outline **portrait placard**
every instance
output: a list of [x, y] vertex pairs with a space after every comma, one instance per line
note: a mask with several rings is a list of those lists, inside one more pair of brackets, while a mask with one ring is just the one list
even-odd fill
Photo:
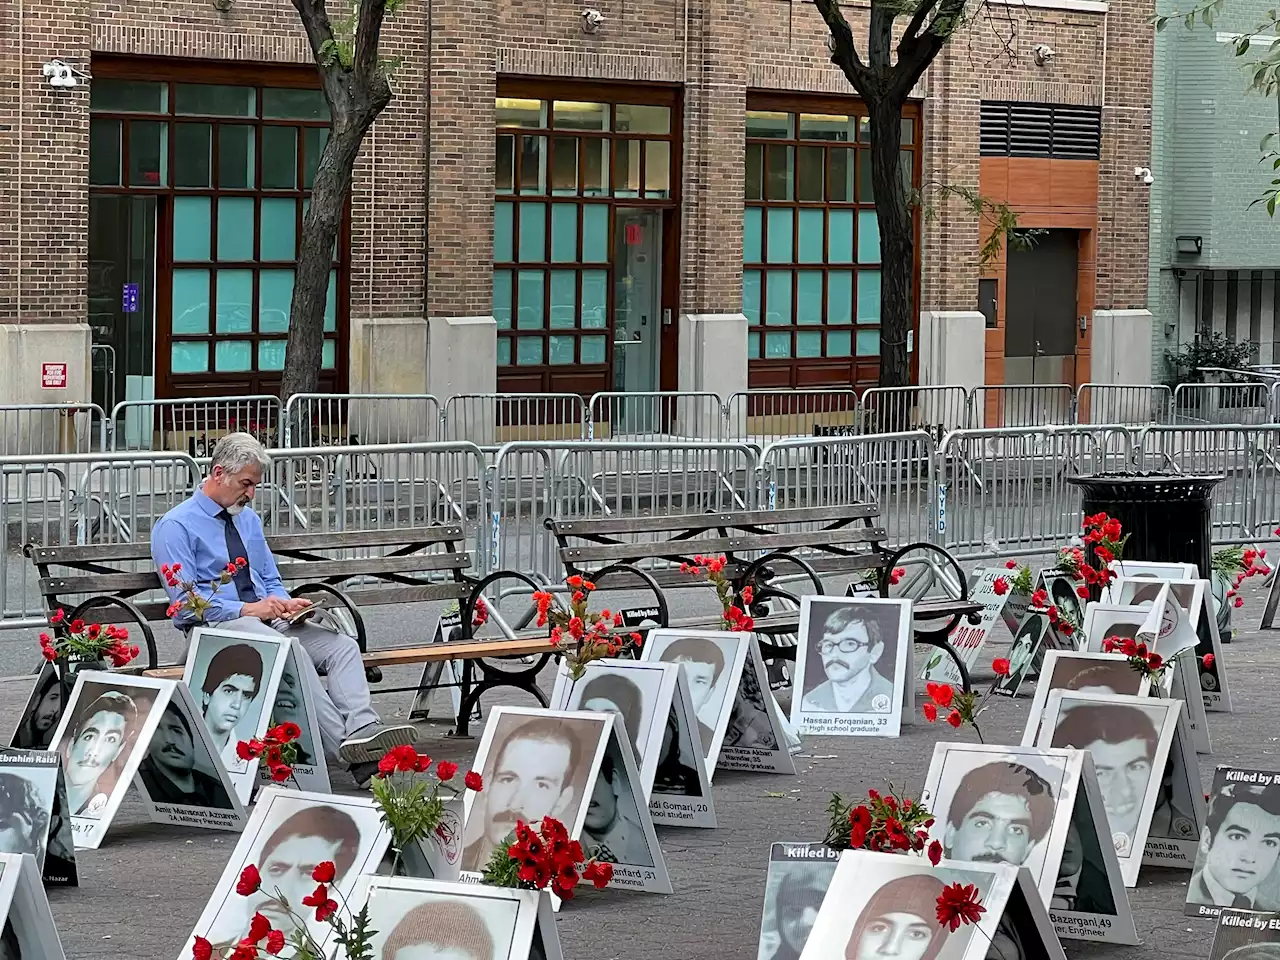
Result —
[[1003, 863], [1027, 869], [1059, 937], [1138, 943], [1122, 878], [1106, 824], [1089, 754], [1080, 750], [957, 743], [937, 743], [921, 800], [936, 815], [930, 836], [943, 844], [943, 854], [949, 861]]
[[[968, 600], [984, 604], [977, 623], [970, 623], [966, 617], [950, 632], [949, 641], [970, 672], [977, 663], [983, 649], [1010, 598], [1010, 570], [1003, 568], [978, 568], [969, 575]], [[944, 683], [959, 687], [962, 680], [953, 659], [939, 651], [932, 654], [925, 663], [919, 679], [928, 682]], [[998, 593], [995, 585], [997, 581], [1003, 581], [1004, 589]]]
[[1066, 635], [1051, 626], [1054, 640], [1053, 645], [1062, 650], [1080, 649], [1084, 641], [1078, 628], [1082, 626], [1086, 601], [1079, 596], [1078, 589], [1084, 585], [1083, 579], [1077, 579], [1067, 572], [1059, 570], [1045, 570], [1040, 573], [1039, 586], [1046, 590], [1050, 603], [1056, 607], [1061, 617], [1065, 617], [1075, 629], [1071, 635]]
[[1036, 745], [1089, 750], [1097, 775], [1110, 833], [1126, 887], [1135, 886], [1150, 828], [1162, 790], [1162, 779], [1158, 772], [1166, 769], [1182, 709], [1180, 701], [1121, 695], [1089, 694], [1074, 691], [1054, 690], [1049, 693]]
[[6, 749], [0, 749], [0, 852], [10, 854], [32, 854], [35, 858], [45, 884], [78, 886], [78, 876], [61, 754], [45, 750]]
[[708, 776], [714, 774], [749, 652], [751, 634], [727, 631], [660, 630], [650, 632], [641, 650], [640, 661], [658, 661], [684, 664], [690, 693], [699, 724], [699, 737], [704, 750]]
[[1107, 638], [1130, 639], [1136, 640], [1149, 612], [1148, 608], [1117, 604], [1101, 601], [1087, 605], [1083, 627], [1087, 652], [1103, 652], [1103, 643]]
[[1272, 911], [1280, 909], [1280, 871], [1276, 868], [1280, 853], [1280, 772], [1247, 768], [1220, 766], [1215, 771], [1204, 827], [1197, 845], [1193, 872], [1188, 888], [1185, 911], [1188, 916], [1215, 917], [1231, 906], [1244, 910]]
[[1280, 912], [1261, 913], [1242, 909], [1222, 909], [1219, 916], [1208, 960], [1280, 960]]
[[100, 844], [145, 755], [175, 682], [95, 671], [80, 671], [50, 748], [62, 757], [75, 848], [96, 849]]
[[452, 960], [564, 960], [549, 898], [541, 897], [538, 891], [397, 877], [361, 876], [350, 901], [353, 912], [368, 906], [370, 929], [374, 931], [370, 942], [371, 956], [379, 960], [418, 960], [422, 958], [448, 958]]
[[795, 775], [795, 768], [788, 734], [793, 733], [784, 722], [779, 705], [769, 687], [767, 671], [756, 638], [751, 634], [747, 644], [747, 658], [742, 670], [738, 688], [734, 698], [717, 765], [726, 769]]
[[258, 776], [258, 762], [240, 759], [236, 750], [238, 742], [262, 737], [270, 727], [271, 714], [290, 647], [290, 639], [282, 635], [267, 636], [197, 626], [192, 632], [183, 677], [212, 737], [213, 747], [229, 774], [241, 803], [248, 805]]
[[840, 852], [820, 843], [800, 842], [775, 842], [771, 846], [757, 956], [757, 960], [798, 960], [820, 908], [840, 857]]
[[21, 960], [25, 958], [38, 958], [42, 960], [66, 960], [35, 859], [31, 854], [0, 854], [0, 916], [4, 925], [0, 928], [0, 958], [7, 960]]
[[553, 711], [496, 705], [489, 713], [473, 766], [482, 775], [485, 788], [480, 794], [468, 791], [465, 798], [464, 841], [461, 872], [469, 878], [479, 878], [495, 849], [503, 848], [519, 820], [536, 828], [547, 815], [563, 823], [571, 838], [583, 840], [582, 829], [612, 728], [613, 715], [580, 711]]
[[1195, 563], [1138, 561], [1138, 560], [1112, 560], [1108, 566], [1119, 578], [1158, 578], [1168, 580], [1200, 580], [1202, 576]]
[[[799, 960], [862, 960], [885, 955], [887, 950], [908, 939], [921, 956], [936, 960], [984, 960], [988, 957], [1030, 957], [1065, 960], [1062, 948], [1027, 871], [1003, 864], [942, 862], [934, 867], [925, 859], [861, 850], [843, 851]], [[954, 931], [938, 922], [937, 901], [948, 884], [973, 885], [985, 910], [977, 924], [961, 924]]]
[[1193, 871], [1199, 841], [1206, 821], [1206, 805], [1195, 751], [1187, 720], [1185, 701], [1176, 698], [1171, 702], [1182, 703], [1168, 760], [1161, 774], [1156, 805], [1144, 850], [1143, 864]]
[[22, 712], [18, 725], [11, 739], [10, 746], [22, 749], [47, 749], [50, 745], [63, 712], [64, 702], [71, 688], [71, 682], [61, 684], [55, 664], [46, 661], [42, 665], [33, 685], [32, 692]]
[[[307, 656], [297, 637], [290, 637], [288, 649], [269, 720], [268, 728], [287, 722], [295, 723], [303, 733], [297, 741], [297, 757], [292, 765], [293, 777], [283, 785], [317, 793], [329, 793], [331, 789], [321, 737], [317, 710], [298, 666], [298, 658]], [[262, 786], [272, 783], [269, 770], [264, 764], [258, 763], [258, 782]]]
[[1075, 691], [1147, 696], [1150, 685], [1149, 679], [1131, 668], [1124, 654], [1063, 651], [1046, 651], [1040, 677], [1036, 684], [1031, 710], [1021, 740], [1022, 745], [1029, 746], [1035, 744], [1049, 691], [1056, 689]]
[[681, 826], [712, 827], [716, 825], [714, 805], [686, 676], [680, 664], [607, 658], [587, 664], [584, 676], [575, 683], [562, 663], [549, 706], [555, 710], [586, 710], [610, 712], [618, 716], [638, 748], [641, 787], [655, 823]]
[[1010, 666], [1009, 673], [998, 678], [993, 691], [997, 694], [1012, 697], [1016, 697], [1024, 681], [1035, 675], [1037, 666], [1042, 660], [1045, 645], [1051, 633], [1051, 626], [1047, 613], [1032, 609], [1024, 617], [1015, 633], [1009, 656]]
[[907, 662], [911, 649], [911, 600], [856, 597], [805, 596], [801, 597], [799, 642], [790, 720], [800, 734], [898, 737], [900, 730], [903, 705], [909, 683]]
[[[315, 865], [329, 860], [335, 864], [336, 876], [331, 886], [334, 899], [341, 902], [352, 895], [358, 876], [376, 871], [389, 847], [390, 835], [372, 798], [302, 792], [271, 786], [262, 789], [248, 822], [210, 898], [177, 960], [189, 960], [196, 935], [209, 940], [217, 951], [228, 951], [246, 935], [255, 912], [260, 912], [289, 937], [297, 927], [297, 922], [282, 906], [282, 900], [294, 906], [296, 915], [303, 918], [312, 936], [320, 943], [328, 934], [328, 924], [314, 921], [314, 911], [297, 909], [303, 899], [314, 891], [316, 884], [310, 875]], [[243, 868], [254, 864], [262, 877], [262, 888], [248, 896], [240, 896], [235, 889]]]
[[150, 817], [155, 822], [241, 831], [246, 821], [246, 813], [187, 687], [176, 681], [161, 681], [170, 686], [170, 694], [160, 713], [158, 722], [134, 781]]

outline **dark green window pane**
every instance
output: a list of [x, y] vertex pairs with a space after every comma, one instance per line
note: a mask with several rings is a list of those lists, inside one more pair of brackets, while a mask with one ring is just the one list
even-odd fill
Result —
[[117, 112], [165, 113], [167, 109], [167, 83], [112, 79], [95, 79], [90, 85], [90, 111]]
[[914, 121], [908, 117], [901, 120], [901, 145], [911, 145], [914, 141]]
[[132, 186], [155, 187], [168, 186], [168, 153], [166, 149], [167, 123], [148, 121], [132, 121], [129, 125], [129, 181]]
[[193, 84], [177, 84], [175, 92], [175, 108], [178, 115], [189, 115], [227, 117], [251, 117], [256, 115], [256, 90], [252, 87], [223, 85]]
[[115, 186], [121, 184], [121, 121], [91, 119], [89, 165], [89, 183], [96, 185], [110, 185]]
[[553, 194], [565, 196], [576, 195], [578, 188], [578, 137], [554, 137], [552, 141], [552, 160], [551, 187]]
[[304, 151], [303, 178], [303, 189], [310, 189], [313, 185], [315, 174], [319, 164], [322, 152], [328, 140], [329, 132], [328, 128], [306, 128], [303, 133]]
[[793, 161], [793, 147], [778, 145], [768, 145], [766, 152], [766, 176], [765, 180], [766, 200], [791, 200], [793, 196], [794, 174]]
[[641, 141], [626, 141], [616, 140], [614, 144], [613, 188], [615, 196], [632, 197], [639, 196], [640, 185]]
[[262, 128], [262, 189], [292, 189], [296, 188], [297, 172], [297, 129], [290, 127], [267, 126]]
[[874, 193], [872, 177], [872, 165], [871, 152], [867, 150], [859, 150], [857, 160], [857, 178], [858, 190], [857, 201], [861, 203], [874, 203]]
[[588, 139], [582, 141], [582, 175], [584, 196], [604, 196], [609, 193], [610, 143], [607, 139]]
[[520, 194], [541, 194], [546, 192], [547, 172], [546, 168], [547, 156], [547, 138], [543, 136], [526, 136], [520, 138]]
[[329, 121], [331, 117], [322, 91], [313, 89], [264, 88], [262, 92], [263, 117], [273, 119], [288, 119]]
[[746, 171], [744, 189], [744, 198], [750, 200], [763, 200], [764, 180], [763, 170], [764, 164], [764, 145], [758, 144], [747, 144], [746, 149]]
[[495, 192], [502, 194], [512, 193], [514, 189], [515, 152], [515, 136], [508, 134], [501, 134], [496, 136], [495, 149], [496, 164], [495, 183]]
[[226, 189], [245, 189], [254, 187], [254, 170], [255, 132], [253, 127], [237, 125], [223, 125], [219, 127], [218, 168], [219, 187]]
[[212, 124], [174, 124], [174, 182], [176, 187], [211, 187], [212, 165], [211, 151], [212, 135]]
[[854, 202], [854, 185], [855, 151], [848, 148], [833, 148], [826, 151], [829, 176], [829, 201], [833, 203]]
[[824, 199], [825, 157], [826, 150], [821, 147], [812, 147], [806, 146], [799, 149], [797, 177], [797, 199], [801, 201], [820, 202]]

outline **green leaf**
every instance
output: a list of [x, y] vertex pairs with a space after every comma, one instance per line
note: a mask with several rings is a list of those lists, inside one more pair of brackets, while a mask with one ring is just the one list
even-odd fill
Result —
[[1243, 37], [1238, 43], [1236, 49], [1236, 56], [1242, 56], [1248, 51], [1250, 44], [1250, 39], [1247, 37]]
[[1267, 211], [1270, 216], [1274, 218], [1277, 200], [1277, 195], [1273, 193], [1267, 200]]

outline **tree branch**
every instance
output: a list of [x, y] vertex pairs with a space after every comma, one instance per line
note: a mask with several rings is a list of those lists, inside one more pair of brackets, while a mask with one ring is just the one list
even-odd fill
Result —
[[354, 33], [355, 49], [353, 59], [353, 71], [361, 83], [367, 83], [373, 78], [379, 69], [379, 59], [378, 50], [382, 26], [387, 5], [387, 0], [359, 0], [358, 13]]
[[893, 23], [899, 13], [888, 0], [872, 0], [870, 12], [870, 22], [868, 38], [868, 62], [873, 71], [887, 78], [892, 77], [891, 56], [892, 35]]
[[865, 97], [870, 83], [870, 74], [859, 56], [850, 27], [843, 15], [836, 0], [815, 0], [815, 4], [827, 25], [831, 36], [831, 61], [840, 68], [852, 85]]
[[317, 64], [321, 62], [321, 50], [326, 44], [334, 40], [333, 30], [325, 6], [325, 0], [291, 0], [299, 15], [305, 30]]
[[938, 0], [921, 0], [920, 5], [905, 29], [902, 40], [899, 45], [900, 47], [909, 40], [916, 39], [929, 14], [937, 5]]
[[[942, 0], [941, 5], [927, 29], [921, 34], [907, 33], [899, 43], [897, 68], [893, 73], [892, 93], [903, 97], [907, 96], [961, 24], [965, 10], [965, 0]], [[919, 17], [919, 12], [911, 24]]]

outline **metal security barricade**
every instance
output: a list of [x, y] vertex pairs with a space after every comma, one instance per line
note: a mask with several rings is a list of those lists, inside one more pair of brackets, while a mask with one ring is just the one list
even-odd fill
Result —
[[913, 431], [889, 434], [842, 437], [795, 438], [770, 444], [761, 452], [760, 487], [760, 507], [767, 509], [842, 505], [873, 502], [880, 506], [878, 525], [885, 526], [890, 544], [900, 545], [931, 540], [931, 516], [935, 500], [932, 491], [935, 444], [928, 432]]
[[1175, 388], [1173, 397], [1174, 423], [1192, 425], [1212, 424], [1231, 425], [1248, 425], [1269, 423], [1273, 420], [1272, 385], [1258, 381], [1243, 383], [1183, 383]]
[[184, 452], [199, 460], [208, 459], [219, 437], [232, 432], [249, 432], [267, 447], [275, 446], [281, 432], [282, 407], [278, 397], [267, 395], [252, 395], [241, 397], [223, 397], [139, 400], [127, 400], [115, 405], [111, 413], [112, 435], [110, 450], [159, 450]]
[[1173, 406], [1173, 391], [1166, 385], [1130, 385], [1085, 383], [1078, 387], [1075, 406], [1075, 419], [1077, 424], [1119, 424], [1135, 426], [1170, 423]]
[[769, 389], [758, 389], [733, 393], [724, 405], [724, 439], [757, 443], [763, 447], [775, 441], [793, 437], [830, 435], [845, 436], [859, 432], [857, 392], [851, 389], [781, 391]]
[[1049, 427], [1032, 430], [1014, 428], [955, 431], [946, 438], [937, 453], [936, 504], [938, 543], [958, 557], [975, 558], [1055, 550], [1080, 530], [1079, 493], [1066, 482], [1066, 477], [1121, 469], [1130, 459], [1131, 440], [1125, 428]]
[[90, 356], [92, 391], [91, 396], [102, 399], [100, 405], [105, 409], [117, 401], [116, 389], [117, 355], [114, 346], [109, 344], [93, 343], [90, 349]]
[[587, 414], [587, 439], [634, 440], [640, 438], [651, 438], [657, 440], [680, 438], [717, 441], [724, 439], [723, 405], [718, 395], [707, 392], [598, 392], [591, 397]]
[[490, 569], [517, 569], [555, 582], [563, 575], [554, 538], [543, 526], [545, 518], [581, 519], [749, 509], [755, 506], [758, 460], [756, 451], [749, 445], [706, 441], [693, 443], [663, 442], [589, 441], [563, 444], [511, 443], [500, 449], [489, 472], [488, 496], [492, 512]]
[[544, 441], [555, 442], [586, 439], [585, 405], [582, 397], [576, 394], [460, 394], [447, 398], [442, 416], [442, 440], [471, 442], [488, 451], [496, 451], [502, 444], [519, 441]]
[[180, 454], [155, 453], [89, 454], [0, 458], [0, 528], [7, 537], [0, 556], [0, 627], [31, 627], [45, 622], [35, 572], [21, 551], [24, 546], [146, 542], [157, 519], [188, 496], [202, 477], [194, 458]]
[[284, 412], [280, 445], [284, 447], [437, 442], [442, 431], [440, 403], [435, 396], [427, 394], [367, 394], [296, 394], [289, 399]]
[[42, 454], [65, 454], [84, 453], [102, 449], [105, 436], [106, 415], [102, 407], [93, 403], [52, 403], [21, 405], [0, 405], [0, 457]]
[[[1259, 480], [1262, 476], [1264, 502], [1274, 499], [1276, 464], [1266, 462], [1266, 454], [1276, 446], [1276, 433], [1269, 427], [1207, 426], [1152, 426], [1139, 431], [1136, 438], [1135, 465], [1138, 471], [1205, 476], [1224, 476], [1225, 480], [1214, 489], [1212, 500], [1212, 535], [1215, 543], [1236, 543], [1250, 540], [1257, 531]], [[1274, 512], [1274, 507], [1268, 504], [1264, 512]]]
[[1074, 419], [1074, 392], [1071, 386], [1064, 384], [1011, 384], [974, 387], [970, 396], [968, 429], [991, 428], [1036, 427], [1047, 425], [1071, 425]]
[[860, 424], [862, 433], [888, 433], [922, 430], [930, 434], [938, 443], [950, 431], [967, 427], [969, 398], [965, 388], [955, 385], [937, 385], [937, 386], [869, 388], [862, 394]]

